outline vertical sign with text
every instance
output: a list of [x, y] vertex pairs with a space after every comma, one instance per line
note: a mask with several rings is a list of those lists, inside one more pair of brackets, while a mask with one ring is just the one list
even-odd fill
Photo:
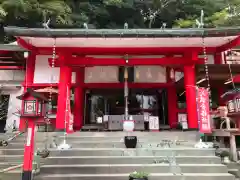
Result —
[[71, 91], [69, 85], [67, 88], [67, 93], [66, 112], [65, 111], [66, 115], [65, 113], [66, 132], [69, 134], [74, 132], [73, 125], [73, 117], [71, 111]]
[[197, 100], [198, 106], [199, 129], [200, 132], [203, 133], [210, 133], [212, 132], [211, 127], [210, 115], [209, 98], [209, 94], [207, 89], [203, 88], [199, 88], [198, 91], [198, 96]]

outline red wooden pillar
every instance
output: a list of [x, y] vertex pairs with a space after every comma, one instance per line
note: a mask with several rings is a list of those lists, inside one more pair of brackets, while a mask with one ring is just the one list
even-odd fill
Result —
[[30, 119], [27, 119], [28, 121], [27, 138], [25, 146], [24, 155], [23, 169], [22, 176], [22, 180], [32, 180], [32, 166], [34, 155], [34, 142], [35, 128], [35, 124], [34, 120]]
[[[70, 67], [63, 65], [64, 66], [60, 66], [60, 76], [58, 86], [59, 93], [58, 96], [58, 101], [57, 106], [58, 106], [57, 110], [56, 123], [56, 128], [59, 129], [65, 129], [65, 119], [66, 107], [67, 95], [67, 91], [71, 92], [70, 91], [71, 84], [72, 70]], [[60, 60], [64, 60], [66, 59], [62, 59]], [[68, 88], [70, 89], [67, 89]]]
[[188, 115], [188, 128], [191, 129], [198, 129], [198, 120], [196, 98], [196, 93], [195, 70], [195, 66], [193, 65], [187, 65], [185, 66], [184, 67], [184, 76], [186, 95], [187, 117]]
[[176, 86], [174, 84], [174, 80], [170, 77], [171, 72], [170, 68], [167, 68], [167, 82], [169, 83], [173, 83], [173, 85], [172, 86], [167, 88], [167, 92], [168, 106], [168, 121], [171, 129], [172, 128], [176, 128], [177, 126], [178, 121], [177, 116], [177, 97]]
[[214, 64], [222, 64], [222, 53], [221, 52], [219, 53], [215, 53], [214, 56]]
[[76, 70], [76, 83], [77, 87], [75, 88], [74, 97], [74, 130], [80, 130], [83, 125], [84, 111], [84, 91], [83, 87], [84, 81], [84, 68], [80, 68], [77, 72]]
[[[24, 85], [24, 92], [26, 91], [27, 87], [31, 86], [33, 84], [34, 78], [35, 66], [36, 58], [36, 54], [35, 52], [31, 52], [27, 58], [26, 61], [25, 79], [24, 82], [23, 87]], [[20, 131], [24, 131], [26, 127], [26, 119], [22, 117], [20, 118], [19, 129]]]

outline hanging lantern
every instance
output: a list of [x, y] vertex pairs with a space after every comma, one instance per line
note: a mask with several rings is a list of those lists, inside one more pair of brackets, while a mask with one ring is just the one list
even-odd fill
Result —
[[29, 56], [29, 52], [24, 52], [24, 58], [28, 58]]
[[45, 96], [35, 91], [30, 88], [28, 88], [26, 92], [20, 96], [17, 97], [17, 99], [23, 100], [23, 108], [21, 111], [21, 116], [24, 117], [36, 117], [34, 118], [44, 117], [46, 113], [46, 104], [45, 104], [48, 100]]
[[140, 77], [139, 67], [135, 67], [135, 73], [136, 79], [139, 79]]
[[171, 67], [170, 73], [170, 77], [173, 81], [175, 78], [175, 72]]
[[125, 67], [124, 72], [124, 79], [128, 79], [128, 69], [129, 68]]
[[132, 116], [129, 116], [129, 120], [124, 120], [123, 123], [123, 130], [127, 132], [132, 132], [134, 129], [134, 121]]

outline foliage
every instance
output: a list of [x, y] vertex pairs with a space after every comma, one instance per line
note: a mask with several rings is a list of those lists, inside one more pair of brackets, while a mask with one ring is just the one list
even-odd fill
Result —
[[227, 151], [223, 151], [220, 153], [220, 157], [223, 157], [221, 158], [225, 157], [229, 157], [230, 155], [231, 154]]
[[145, 172], [138, 172], [136, 171], [132, 173], [128, 176], [134, 179], [143, 178], [147, 178], [149, 175], [149, 173]]

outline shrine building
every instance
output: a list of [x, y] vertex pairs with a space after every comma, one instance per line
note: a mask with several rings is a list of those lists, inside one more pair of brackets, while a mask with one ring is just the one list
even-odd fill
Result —
[[[37, 28], [5, 27], [5, 32], [10, 35], [15, 36], [19, 47], [27, 53], [25, 65], [25, 79], [22, 84], [23, 90], [30, 88], [48, 95], [51, 102], [48, 108], [51, 113], [51, 122], [55, 129], [65, 129], [65, 115], [67, 107], [66, 101], [70, 99], [71, 111], [73, 118], [73, 126], [75, 130], [79, 130], [83, 127], [104, 124], [106, 116], [115, 116], [124, 115], [126, 108], [124, 95], [125, 80], [127, 80], [128, 96], [127, 103], [129, 115], [137, 118], [140, 123], [145, 121], [144, 116], [154, 116], [159, 118], [158, 124], [159, 128], [176, 128], [180, 120], [186, 121], [188, 129], [198, 129], [198, 119], [196, 97], [197, 87], [211, 88], [212, 109], [222, 104], [220, 96], [232, 86], [228, 82], [232, 74], [237, 76], [240, 72], [240, 63], [230, 63], [227, 52], [240, 44], [240, 27], [219, 28], [211, 29], [98, 29], [45, 29]], [[20, 128], [24, 127], [24, 119], [20, 118]], [[119, 126], [114, 130], [122, 130]], [[115, 122], [120, 123], [121, 118]]]

